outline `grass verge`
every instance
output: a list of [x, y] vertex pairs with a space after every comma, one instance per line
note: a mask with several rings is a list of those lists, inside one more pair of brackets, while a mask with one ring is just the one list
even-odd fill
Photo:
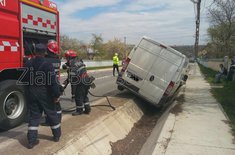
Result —
[[[225, 80], [220, 83], [220, 85], [224, 86], [221, 88], [212, 88], [211, 91], [213, 95], [222, 106], [224, 110], [228, 116], [231, 122], [231, 126], [234, 134], [235, 134], [235, 81], [225, 81]], [[199, 64], [200, 69], [203, 74], [204, 74], [205, 78], [211, 85], [215, 85], [214, 80], [214, 78], [217, 72], [209, 68], [207, 68]]]
[[105, 69], [110, 68], [110, 69], [114, 66], [104, 66], [100, 67], [87, 67], [87, 70], [92, 70]]

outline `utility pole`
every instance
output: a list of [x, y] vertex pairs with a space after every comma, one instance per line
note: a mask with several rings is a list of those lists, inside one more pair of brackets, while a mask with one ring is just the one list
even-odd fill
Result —
[[199, 34], [200, 20], [200, 10], [201, 0], [196, 0], [198, 1], [192, 0], [191, 1], [195, 4], [196, 4], [197, 11], [196, 9], [197, 13], [196, 11], [196, 28], [195, 39], [195, 43], [194, 48], [195, 58], [199, 57], [198, 56], [199, 44]]

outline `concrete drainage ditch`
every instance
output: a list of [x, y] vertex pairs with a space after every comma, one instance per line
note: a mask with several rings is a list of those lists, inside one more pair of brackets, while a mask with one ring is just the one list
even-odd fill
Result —
[[109, 114], [98, 119], [86, 126], [86, 130], [83, 131], [80, 135], [80, 136], [75, 137], [66, 143], [64, 147], [55, 153], [57, 155], [71, 154], [70, 155], [76, 154], [89, 155], [94, 154], [99, 155], [97, 154], [103, 155], [110, 154], [112, 153], [112, 149], [111, 147], [112, 143], [118, 140], [125, 138], [127, 134], [132, 130], [133, 124], [137, 122], [143, 115], [143, 113], [139, 108], [134, 102], [133, 100], [129, 100], [126, 104], [119, 108], [115, 111]]
[[[46, 127], [40, 126], [39, 131], [39, 137], [40, 143], [34, 149], [30, 150], [27, 149], [26, 130], [15, 137], [2, 142], [1, 143], [0, 154], [23, 154], [27, 155], [34, 154], [43, 154], [66, 155], [78, 155], [76, 154], [86, 155], [127, 154], [151, 154], [155, 147], [158, 136], [164, 123], [163, 115], [165, 118], [167, 110], [159, 110], [146, 103], [140, 99], [133, 98], [133, 95], [125, 94], [110, 98], [111, 101], [116, 108], [114, 112], [112, 109], [105, 107], [93, 107], [90, 115], [85, 115], [74, 117], [69, 114], [64, 114], [62, 124], [62, 136], [60, 142], [54, 143], [51, 139], [51, 133], [50, 128]], [[94, 104], [105, 104], [107, 100], [101, 99], [94, 102]], [[14, 135], [14, 131], [8, 131], [10, 132]]]
[[[142, 103], [146, 101], [139, 99], [135, 100], [130, 100], [122, 106], [115, 111], [94, 121], [87, 125], [85, 130], [79, 136], [75, 137], [69, 141], [59, 150], [54, 154], [58, 155], [73, 154], [89, 155], [94, 154], [106, 155], [113, 154], [111, 155], [130, 154], [150, 154], [154, 149], [155, 144], [151, 142], [157, 141], [157, 139], [162, 127], [169, 112], [170, 106], [163, 110], [158, 109], [148, 104]], [[152, 133], [152, 131], [156, 126], [157, 123], [159, 123], [157, 133]], [[151, 136], [150, 143], [147, 139]], [[164, 114], [164, 119], [160, 117]]]

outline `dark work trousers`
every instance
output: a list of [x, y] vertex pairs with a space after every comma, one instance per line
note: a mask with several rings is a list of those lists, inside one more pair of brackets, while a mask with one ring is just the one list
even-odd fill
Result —
[[71, 92], [72, 98], [75, 98], [76, 85], [72, 84], [71, 85]]
[[[61, 102], [56, 102], [58, 103], [52, 103], [55, 104], [57, 115], [60, 123], [61, 123], [62, 117], [62, 109], [60, 103]], [[49, 124], [49, 121], [47, 115], [45, 117], [45, 123], [48, 124]]]
[[61, 123], [62, 117], [62, 109], [59, 101], [58, 103], [54, 103], [56, 107], [56, 110], [59, 121], [59, 123]]
[[90, 86], [87, 86], [85, 92], [85, 97], [83, 101], [85, 108], [86, 111], [87, 106], [90, 106], [89, 98], [88, 97], [88, 93]]
[[89, 88], [89, 85], [83, 84], [82, 82], [80, 83], [76, 86], [75, 98], [76, 106], [77, 111], [80, 112], [84, 110], [82, 109], [86, 106], [84, 105], [89, 105], [89, 98], [87, 97]]
[[61, 129], [60, 124], [57, 113], [55, 103], [53, 103], [52, 98], [48, 96], [47, 88], [43, 86], [39, 87], [33, 86], [29, 86], [29, 105], [30, 115], [28, 127], [28, 132], [27, 136], [28, 140], [29, 143], [33, 143], [37, 140], [38, 132], [38, 128], [40, 121], [41, 115], [42, 117], [42, 112], [43, 112], [47, 115], [50, 127], [51, 127], [52, 133], [54, 137], [60, 137], [61, 135]]
[[119, 68], [117, 64], [113, 64], [113, 76], [115, 76], [115, 70], [116, 68], [118, 75], [119, 73]]

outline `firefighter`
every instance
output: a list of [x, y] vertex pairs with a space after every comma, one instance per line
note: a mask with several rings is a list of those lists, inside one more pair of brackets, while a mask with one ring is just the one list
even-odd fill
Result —
[[118, 53], [114, 53], [116, 54], [113, 56], [113, 76], [115, 76], [115, 70], [116, 68], [118, 75], [119, 73], [119, 65], [118, 67], [119, 63]]
[[[75, 99], [75, 91], [76, 87], [77, 86], [73, 85], [74, 84], [70, 82], [70, 78], [69, 78], [68, 78], [64, 81], [63, 86], [64, 84], [64, 88], [67, 87], [68, 84], [71, 83], [71, 89], [72, 101], [76, 100]], [[70, 62], [72, 59], [68, 60], [67, 61], [63, 66], [62, 65], [63, 69], [67, 69], [67, 71], [68, 77], [70, 77], [70, 72], [69, 70], [70, 66]], [[69, 57], [74, 58], [72, 57], [77, 57], [77, 53], [71, 50], [67, 50], [65, 53], [66, 56]]]
[[[56, 75], [59, 82], [60, 67], [61, 63], [61, 62], [59, 58], [59, 50], [57, 42], [53, 40], [49, 40], [47, 46], [47, 51], [46, 60], [47, 62], [52, 64], [55, 70]], [[60, 103], [58, 103], [60, 102], [56, 103], [57, 116], [58, 116], [60, 122], [61, 124], [62, 116], [62, 111]], [[45, 118], [45, 122], [40, 124], [43, 126], [49, 126], [49, 123], [47, 115]], [[60, 84], [59, 86], [61, 94], [62, 96], [63, 88]]]
[[57, 142], [59, 141], [61, 135], [61, 131], [60, 122], [57, 116], [56, 105], [59, 99], [60, 93], [59, 88], [54, 69], [51, 63], [48, 63], [45, 59], [46, 46], [43, 44], [36, 44], [35, 49], [35, 58], [30, 59], [26, 64], [26, 68], [28, 69], [28, 73], [26, 79], [28, 84], [27, 89], [27, 95], [29, 103], [29, 110], [30, 114], [29, 120], [27, 137], [28, 139], [28, 148], [31, 149], [40, 142], [37, 138], [38, 134], [38, 129], [41, 117], [43, 112], [47, 115], [52, 132], [54, 141]]
[[89, 77], [87, 73], [87, 71], [85, 65], [82, 60], [81, 60], [77, 57], [77, 53], [71, 50], [69, 50], [65, 52], [65, 57], [67, 61], [67, 65], [69, 66], [69, 74], [68, 79], [64, 82], [67, 82], [66, 85], [70, 82], [74, 86], [76, 107], [76, 111], [72, 113], [73, 116], [80, 115], [84, 113], [87, 114], [89, 114], [91, 110], [90, 103], [89, 105], [88, 91], [94, 79]]

